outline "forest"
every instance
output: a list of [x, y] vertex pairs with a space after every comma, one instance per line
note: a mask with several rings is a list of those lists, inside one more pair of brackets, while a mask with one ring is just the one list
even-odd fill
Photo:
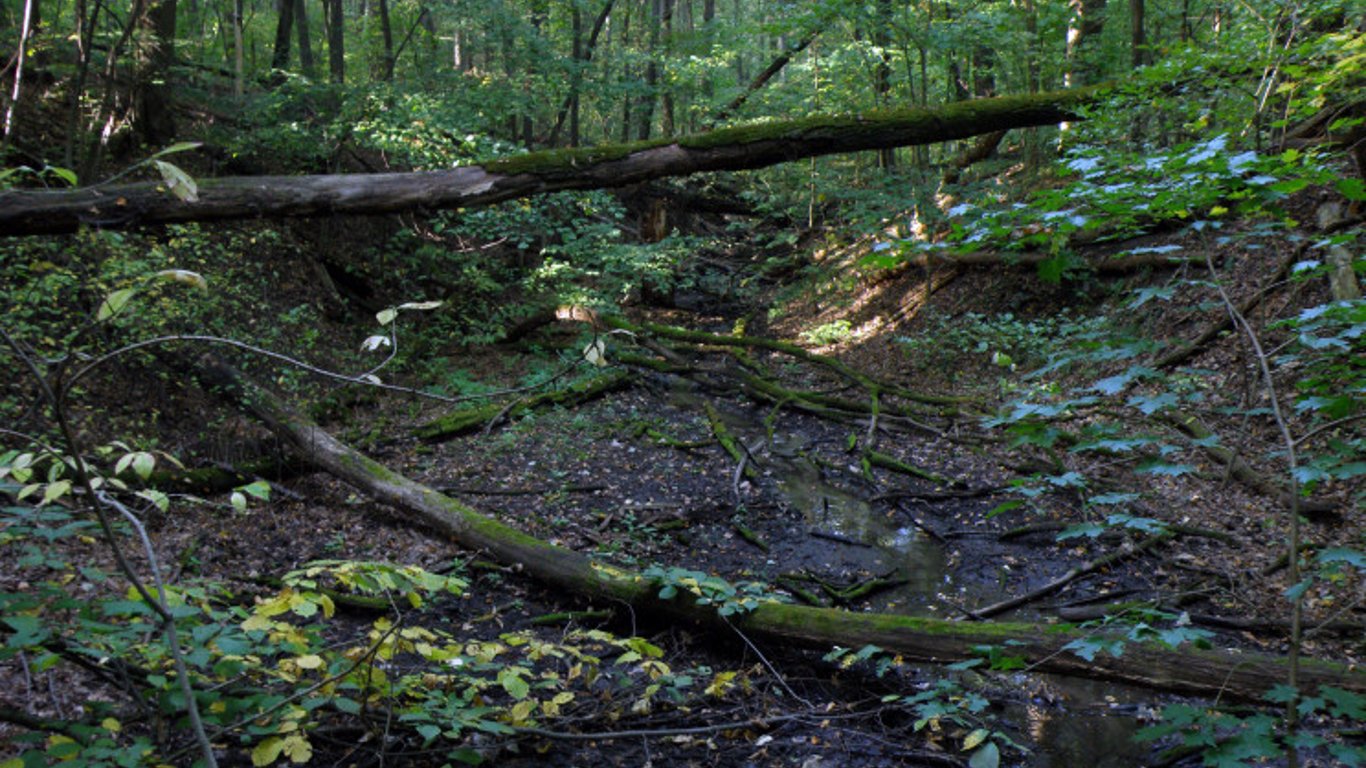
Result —
[[0, 699], [0, 766], [550, 766], [876, 768], [898, 766], [1151, 768], [1366, 766], [1366, 5], [1347, 0], [0, 0]]

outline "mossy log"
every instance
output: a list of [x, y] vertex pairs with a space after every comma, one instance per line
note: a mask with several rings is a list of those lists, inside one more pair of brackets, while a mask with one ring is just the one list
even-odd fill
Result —
[[[765, 602], [749, 613], [727, 617], [730, 624], [752, 637], [787, 646], [797, 643], [816, 647], [878, 645], [911, 661], [945, 663], [973, 658], [980, 646], [1012, 643], [1010, 653], [1022, 657], [1033, 670], [1118, 681], [1165, 691], [1254, 700], [1286, 678], [1286, 659], [1258, 654], [1188, 648], [1174, 650], [1152, 643], [1129, 642], [1121, 656], [1099, 655], [1090, 662], [1062, 648], [1083, 635], [1078, 630], [1025, 623], [963, 623], [934, 618], [856, 612]], [[657, 585], [639, 574], [603, 567], [582, 554], [529, 536], [387, 468], [347, 446], [223, 364], [204, 357], [198, 366], [200, 379], [262, 420], [307, 460], [382, 502], [401, 508], [426, 525], [469, 548], [515, 566], [552, 587], [674, 621], [730, 632], [713, 608], [682, 600], [659, 600]], [[1300, 669], [1300, 688], [1308, 693], [1326, 684], [1366, 694], [1366, 671], [1351, 665], [1303, 659]]]
[[514, 419], [535, 409], [550, 405], [578, 405], [626, 386], [631, 378], [631, 373], [623, 371], [615, 371], [563, 389], [541, 393], [509, 405], [498, 403], [489, 403], [479, 406], [457, 410], [414, 430], [417, 437], [430, 442], [436, 442], [481, 429], [495, 419], [502, 416], [508, 419]]
[[542, 151], [444, 171], [335, 175], [232, 177], [199, 180], [194, 199], [181, 199], [160, 182], [117, 184], [71, 190], [17, 190], [0, 193], [0, 236], [70, 233], [82, 226], [105, 228], [196, 221], [368, 214], [475, 207], [560, 190], [619, 187], [659, 178], [712, 171], [753, 169], [815, 156], [957, 140], [1006, 129], [1046, 125], [1082, 118], [1078, 108], [1095, 101], [1102, 90], [1090, 88], [959, 102], [936, 108], [915, 108], [832, 116], [826, 115], [734, 127], [689, 136], [584, 149]]

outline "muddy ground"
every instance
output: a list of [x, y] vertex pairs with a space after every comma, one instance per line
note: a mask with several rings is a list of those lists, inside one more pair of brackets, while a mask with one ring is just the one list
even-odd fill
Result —
[[[764, 582], [790, 600], [967, 620], [981, 607], [1031, 592], [1074, 569], [1142, 538], [1139, 532], [1057, 541], [1059, 526], [1083, 522], [1081, 504], [1064, 488], [1042, 498], [1033, 508], [996, 513], [1012, 495], [1011, 483], [1039, 469], [1039, 455], [1009, 448], [974, 417], [936, 420], [928, 430], [887, 418], [873, 432], [877, 450], [948, 480], [933, 482], [861, 463], [850, 442], [868, 447], [869, 423], [830, 420], [749, 399], [723, 383], [733, 359], [690, 350], [703, 375], [688, 377], [637, 369], [631, 386], [575, 408], [550, 408], [455, 439], [426, 444], [407, 435], [444, 407], [402, 397], [368, 398], [329, 414], [328, 428], [352, 439], [389, 467], [439, 489], [525, 532], [624, 568], [674, 565], [738, 581]], [[622, 705], [629, 694], [601, 695], [538, 732], [476, 742], [492, 765], [874, 767], [966, 764], [960, 725], [919, 729], [905, 706], [882, 706], [881, 696], [914, 694], [948, 674], [990, 702], [983, 716], [1027, 750], [1006, 751], [1003, 764], [1123, 766], [1158, 763], [1158, 747], [1130, 740], [1168, 698], [1108, 685], [1006, 672], [842, 665], [813, 651], [757, 646], [744, 636], [700, 636], [689, 627], [653, 625], [646, 616], [585, 614], [543, 624], [534, 620], [559, 612], [614, 608], [545, 590], [511, 566], [487, 563], [322, 474], [278, 478], [272, 502], [241, 514], [217, 504], [188, 504], [151, 521], [157, 547], [184, 578], [224, 579], [250, 592], [255, 577], [275, 576], [315, 559], [356, 557], [462, 571], [472, 582], [465, 596], [442, 602], [422, 618], [482, 638], [525, 628], [555, 639], [580, 626], [646, 635], [675, 670], [736, 670], [745, 684], [718, 696], [691, 695], [640, 713]], [[1143, 515], [1197, 531], [1097, 570], [1003, 615], [1037, 621], [1086, 620], [1090, 606], [1144, 599], [1239, 628], [1206, 623], [1217, 645], [1282, 653], [1287, 647], [1286, 573], [1275, 566], [1285, 547], [1281, 505], [1227, 477], [1219, 465], [1191, 450], [1199, 476], [1141, 479], [1113, 461], [1059, 453], [1048, 457], [1124, 490], [1143, 490]], [[1028, 272], [971, 271], [945, 276], [910, 271], [850, 281], [775, 306], [774, 293], [731, 307], [705, 296], [678, 302], [693, 309], [638, 309], [636, 315], [697, 329], [727, 331], [738, 317], [756, 318], [747, 333], [800, 339], [803, 331], [843, 318], [855, 332], [817, 350], [918, 390], [963, 392], [991, 405], [1020, 377], [977, 355], [944, 365], [915, 360], [896, 339], [932, 329], [931, 318], [1011, 309], [1025, 317], [1067, 310], [1092, 315], [1116, 311], [1112, 298], [1123, 288], [1172, 279], [1147, 272], [1083, 294], [1040, 285]], [[40, 712], [72, 714], [90, 694], [76, 678], [38, 680], [9, 664], [5, 701]], [[1229, 393], [1247, 392], [1248, 362], [1236, 339], [1223, 339], [1196, 358]], [[337, 765], [442, 764], [436, 755], [355, 747], [341, 737], [318, 745]], [[1359, 584], [1350, 583], [1310, 600], [1308, 626], [1365, 621]], [[1158, 337], [1189, 338], [1213, 315], [1173, 305], [1152, 307], [1140, 324]], [[754, 356], [791, 386], [838, 392], [844, 383], [774, 352]], [[1275, 473], [1271, 427], [1227, 422], [1220, 425], [1258, 468]], [[1361, 546], [1358, 509], [1313, 521], [1306, 535], [1323, 546]], [[1350, 663], [1366, 653], [1362, 634], [1323, 629], [1306, 641], [1307, 653]], [[524, 345], [449, 351], [472, 370], [518, 372]], [[543, 348], [577, 351], [584, 329], [561, 324], [540, 329], [531, 341]], [[1237, 283], [1246, 292], [1283, 253], [1265, 251], [1242, 258]], [[1272, 316], [1321, 299], [1322, 287], [1287, 288], [1267, 304]], [[710, 405], [746, 449], [740, 461], [719, 446], [704, 406]], [[607, 360], [634, 348], [627, 337], [609, 338]], [[245, 424], [256, 445], [270, 446], [269, 436]], [[1002, 533], [1039, 524], [1035, 533], [1002, 537]], [[1344, 504], [1350, 489], [1329, 489]], [[23, 577], [4, 566], [6, 582]]]

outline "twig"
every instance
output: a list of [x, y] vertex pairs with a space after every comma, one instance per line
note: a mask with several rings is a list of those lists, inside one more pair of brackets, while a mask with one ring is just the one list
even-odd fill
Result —
[[1172, 538], [1172, 534], [1165, 533], [1152, 536], [1130, 547], [1087, 562], [1070, 570], [1062, 576], [1036, 589], [1022, 595], [974, 610], [966, 610], [967, 614], [975, 619], [982, 620], [1034, 601], [1058, 590], [1083, 576], [1133, 556]]

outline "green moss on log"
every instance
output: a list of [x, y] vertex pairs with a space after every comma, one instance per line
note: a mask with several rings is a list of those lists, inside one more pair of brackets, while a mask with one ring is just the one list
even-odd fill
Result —
[[542, 393], [523, 400], [509, 407], [499, 403], [490, 403], [453, 412], [435, 420], [415, 430], [415, 434], [423, 440], [436, 441], [447, 439], [479, 429], [501, 414], [510, 419], [515, 419], [535, 409], [550, 405], [578, 405], [624, 386], [630, 381], [631, 373], [623, 371], [614, 372], [559, 390]]

